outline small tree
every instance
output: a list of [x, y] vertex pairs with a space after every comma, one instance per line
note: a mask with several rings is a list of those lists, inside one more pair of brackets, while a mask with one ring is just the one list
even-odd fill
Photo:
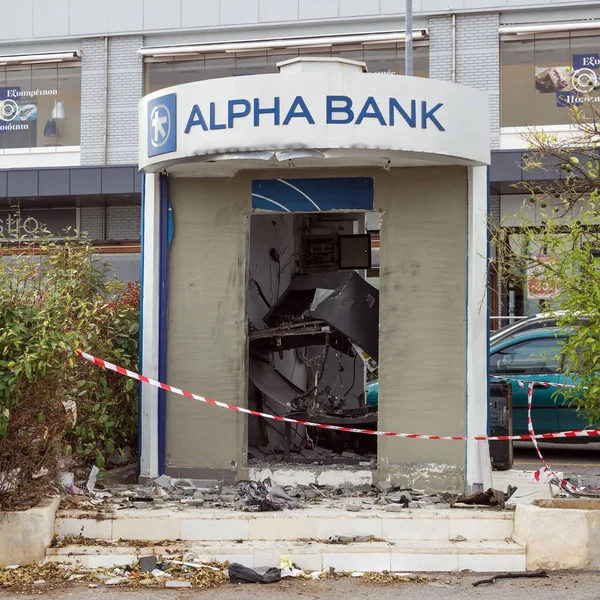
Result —
[[107, 266], [99, 260], [89, 242], [75, 235], [56, 242], [47, 233], [33, 242], [20, 230], [11, 233], [0, 242], [0, 397], [0, 509], [30, 505], [39, 499], [54, 482], [64, 456], [71, 454], [81, 463], [95, 463], [103, 467], [106, 457], [128, 445], [135, 448], [137, 427], [137, 388], [133, 381], [105, 372], [77, 358], [73, 350], [78, 348], [133, 369], [137, 368], [139, 293], [134, 285], [127, 288], [107, 277]]
[[[530, 292], [545, 300], [540, 304], [546, 309], [566, 311], [559, 319], [559, 325], [572, 330], [572, 334], [562, 348], [561, 352], [567, 375], [576, 375], [574, 389], [562, 390], [567, 400], [573, 402], [593, 426], [600, 424], [600, 155], [600, 113], [590, 94], [581, 95], [583, 105], [570, 109], [573, 125], [571, 135], [565, 138], [532, 129], [525, 136], [531, 151], [523, 156], [523, 166], [532, 176], [541, 175], [538, 181], [520, 183], [517, 187], [528, 194], [521, 213], [516, 216], [520, 226], [508, 236], [506, 228], [491, 228], [492, 240], [502, 267], [500, 279], [505, 283], [511, 281], [521, 285], [530, 285]], [[547, 179], [548, 173], [554, 174], [556, 179]]]

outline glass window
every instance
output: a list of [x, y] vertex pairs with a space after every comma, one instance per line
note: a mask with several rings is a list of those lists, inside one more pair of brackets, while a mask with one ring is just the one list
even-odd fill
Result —
[[263, 74], [267, 72], [267, 56], [265, 51], [257, 55], [243, 54], [237, 54], [235, 58], [235, 69], [233, 73], [234, 76], [241, 76], [259, 74]]
[[572, 33], [560, 36], [541, 34], [523, 40], [505, 40], [501, 42], [501, 126], [506, 127], [537, 125], [564, 125], [570, 123], [569, 106], [584, 104], [587, 98], [594, 102], [600, 101], [597, 91], [590, 96], [581, 93], [594, 90], [600, 74], [600, 40], [598, 36], [582, 36]]
[[298, 56], [298, 51], [293, 52], [290, 50], [286, 50], [284, 51], [279, 51], [269, 52], [267, 55], [267, 66], [266, 73], [278, 73], [279, 71], [276, 64], [299, 57]]
[[[234, 54], [223, 58], [217, 57], [207, 58], [205, 61], [205, 79], [214, 79], [234, 76], [235, 71], [235, 65], [236, 59]], [[173, 67], [177, 68], [177, 63], [174, 63]]]
[[[324, 57], [331, 56], [366, 62], [369, 73], [404, 74], [405, 64], [405, 53], [403, 44], [388, 44], [345, 46], [317, 46], [301, 48], [285, 48], [261, 52], [215, 53], [196, 60], [171, 60], [159, 63], [156, 59], [149, 59], [146, 64], [146, 94], [171, 86], [206, 79], [278, 72], [276, 64], [299, 56]], [[429, 71], [429, 48], [427, 44], [416, 43], [414, 47], [414, 60], [413, 71], [415, 76], [428, 77]]]
[[81, 68], [79, 63], [0, 67], [0, 149], [26, 149], [48, 146], [78, 146], [80, 142], [81, 102]]
[[395, 45], [392, 47], [366, 47], [364, 53], [364, 60], [370, 73], [378, 73], [401, 74], [398, 64], [398, 51]]
[[490, 359], [490, 369], [491, 373], [518, 374], [550, 374], [560, 371], [560, 359], [558, 355], [565, 340], [549, 337], [518, 343], [508, 347], [492, 355]]
[[532, 89], [532, 83], [534, 67], [534, 41], [529, 41], [501, 43], [501, 104], [502, 126], [507, 127], [520, 126], [535, 123], [534, 103], [535, 95]]

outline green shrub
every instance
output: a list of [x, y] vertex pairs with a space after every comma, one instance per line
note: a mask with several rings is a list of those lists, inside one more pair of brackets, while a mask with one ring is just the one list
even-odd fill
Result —
[[[107, 457], [124, 449], [137, 447], [137, 386], [134, 381], [101, 369], [77, 357], [73, 349], [80, 349], [133, 370], [137, 370], [139, 321], [139, 285], [125, 286], [107, 277], [108, 268], [95, 254], [89, 242], [76, 236], [56, 242], [47, 237], [30, 244], [22, 237], [14, 236], [0, 245], [0, 253], [5, 260], [0, 262], [0, 508], [17, 503], [16, 497], [31, 505], [31, 477], [36, 474], [37, 488], [42, 491], [55, 473], [61, 456], [70, 454], [82, 464], [104, 466]], [[39, 448], [29, 469], [24, 469], [17, 458], [31, 452], [34, 447]], [[44, 452], [39, 440], [47, 441]]]

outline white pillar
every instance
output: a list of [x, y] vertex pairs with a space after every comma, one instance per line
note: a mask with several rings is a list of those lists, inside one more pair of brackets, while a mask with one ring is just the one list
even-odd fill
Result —
[[[489, 186], [486, 166], [469, 167], [468, 198], [468, 245], [467, 336], [467, 436], [487, 435], [488, 417], [488, 282], [487, 278], [488, 252], [487, 217]], [[467, 491], [491, 486], [491, 465], [488, 442], [467, 441], [466, 483]]]
[[[144, 179], [143, 238], [143, 288], [141, 292], [142, 316], [142, 362], [139, 372], [148, 377], [158, 380], [159, 370], [159, 324], [160, 242], [160, 176], [153, 174], [146, 174]], [[142, 383], [141, 412], [141, 441], [140, 476], [144, 478], [158, 477], [158, 388]]]

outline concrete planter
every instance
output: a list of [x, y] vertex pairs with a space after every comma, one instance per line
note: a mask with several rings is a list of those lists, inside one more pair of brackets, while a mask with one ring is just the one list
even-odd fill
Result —
[[37, 506], [29, 510], [18, 512], [14, 511], [0, 512], [0, 565], [25, 564], [38, 562], [44, 559], [46, 550], [50, 545], [54, 534], [54, 519], [60, 500], [59, 498], [47, 498]]
[[600, 570], [600, 500], [564, 498], [558, 499], [537, 500], [529, 505], [517, 505], [515, 519], [515, 541], [526, 544], [526, 560], [527, 570], [591, 569]]

